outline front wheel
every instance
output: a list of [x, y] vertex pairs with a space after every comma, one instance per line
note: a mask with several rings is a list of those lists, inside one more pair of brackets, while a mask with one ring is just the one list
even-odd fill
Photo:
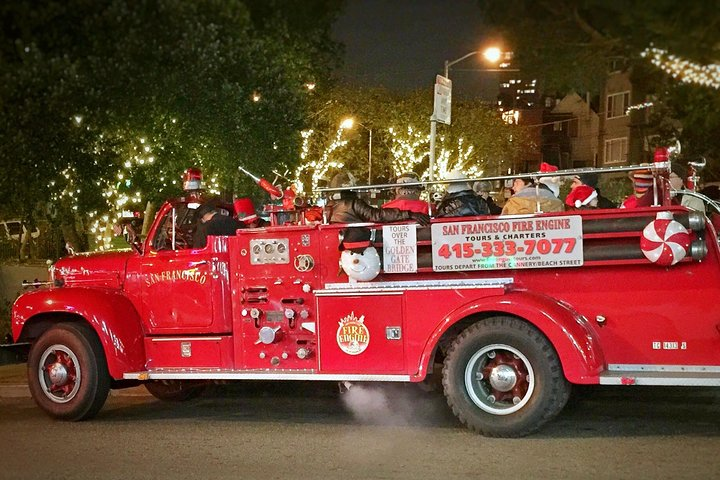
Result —
[[78, 421], [94, 417], [105, 403], [109, 392], [111, 380], [107, 370], [107, 363], [101, 344], [94, 331], [85, 325], [67, 323], [54, 326], [41, 335], [31, 348], [28, 360], [28, 383], [33, 398], [38, 406], [51, 416], [63, 420]]
[[520, 437], [534, 432], [560, 412], [566, 403], [570, 392], [570, 385], [564, 377], [558, 356], [550, 343], [534, 326], [514, 317], [493, 317], [477, 323], [464, 330], [452, 344], [445, 360], [443, 371], [443, 385], [448, 403], [459, 419], [471, 429], [484, 435], [498, 437]]

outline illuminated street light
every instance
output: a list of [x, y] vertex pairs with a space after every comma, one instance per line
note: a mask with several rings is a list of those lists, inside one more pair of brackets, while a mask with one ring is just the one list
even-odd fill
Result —
[[495, 64], [499, 61], [502, 56], [502, 51], [497, 47], [488, 47], [483, 52], [483, 56], [489, 63]]
[[261, 99], [261, 95], [257, 92], [253, 92], [252, 97], [252, 101], [255, 102], [259, 102]]
[[[356, 123], [369, 132], [369, 136], [368, 151], [368, 185], [371, 185], [372, 173], [372, 129], [359, 122]], [[340, 125], [341, 128], [349, 129], [353, 127], [356, 122], [353, 117], [348, 117], [343, 120]]]

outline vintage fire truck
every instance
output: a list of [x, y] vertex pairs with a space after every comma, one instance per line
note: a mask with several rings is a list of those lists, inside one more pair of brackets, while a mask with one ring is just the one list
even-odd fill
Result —
[[[145, 239], [131, 251], [79, 254], [61, 259], [50, 269], [50, 284], [19, 296], [12, 309], [13, 340], [28, 343], [28, 380], [35, 403], [52, 417], [68, 420], [90, 419], [102, 408], [109, 390], [143, 382], [158, 399], [181, 400], [197, 395], [203, 386], [214, 381], [253, 380], [308, 380], [350, 382], [422, 382], [430, 376], [440, 376], [449, 407], [468, 428], [485, 435], [506, 437], [528, 435], [558, 414], [566, 404], [572, 384], [720, 386], [720, 311], [712, 306], [720, 294], [720, 252], [716, 230], [705, 214], [672, 204], [668, 182], [669, 162], [652, 164], [656, 205], [647, 208], [579, 210], [556, 213], [435, 219], [425, 228], [414, 223], [345, 225], [308, 221], [301, 206], [272, 206], [270, 226], [237, 230], [237, 235], [210, 237], [205, 248], [192, 248], [190, 239], [198, 200], [191, 195], [164, 203]], [[631, 171], [648, 166], [600, 170]], [[551, 175], [568, 175], [578, 171], [559, 171]]]

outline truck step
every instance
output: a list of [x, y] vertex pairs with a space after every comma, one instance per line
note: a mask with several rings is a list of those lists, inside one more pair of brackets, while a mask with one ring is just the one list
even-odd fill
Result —
[[323, 374], [313, 370], [230, 370], [208, 369], [157, 369], [155, 370], [125, 373], [123, 378], [127, 380], [265, 380], [336, 381], [399, 382], [410, 382], [410, 375], [352, 374], [345, 374], [339, 373]]

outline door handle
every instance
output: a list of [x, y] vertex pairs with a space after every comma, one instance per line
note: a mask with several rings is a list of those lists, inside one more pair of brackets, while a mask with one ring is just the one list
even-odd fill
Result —
[[209, 262], [206, 260], [201, 260], [203, 261], [197, 261], [191, 262], [187, 265], [190, 267], [193, 267], [207, 264]]

